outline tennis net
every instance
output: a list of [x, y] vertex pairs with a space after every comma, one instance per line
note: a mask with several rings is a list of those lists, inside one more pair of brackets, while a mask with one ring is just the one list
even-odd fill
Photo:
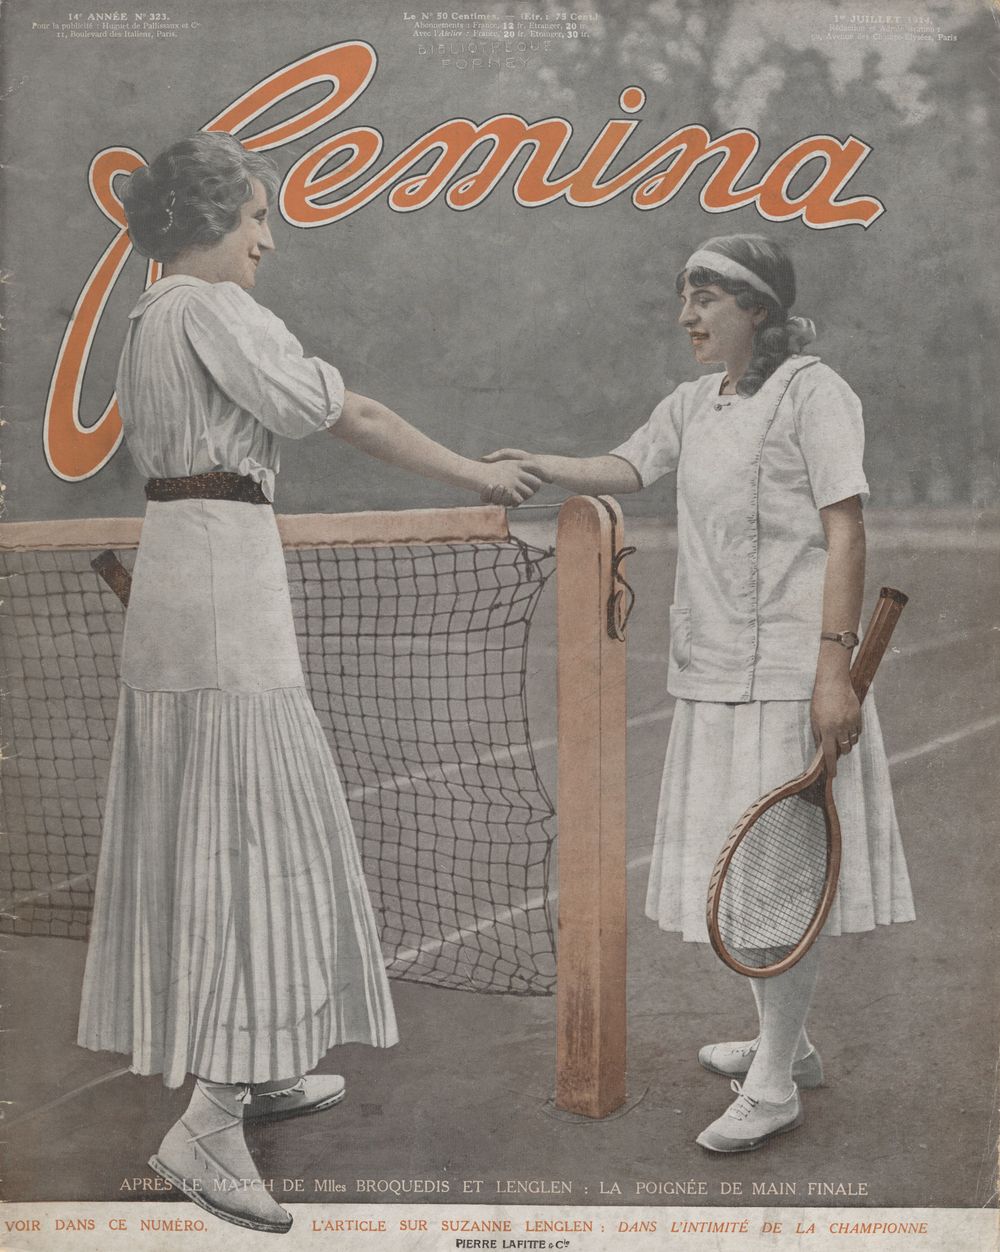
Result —
[[[279, 519], [285, 546], [290, 590], [307, 684], [344, 782], [391, 976], [480, 992], [547, 994], [555, 988], [555, 958], [549, 887], [554, 809], [540, 777], [528, 732], [526, 689], [527, 649], [532, 616], [554, 565], [554, 554], [509, 537], [503, 509], [479, 508], [348, 515], [304, 515]], [[118, 663], [124, 615], [120, 602], [90, 566], [101, 549], [112, 548], [127, 568], [140, 531], [137, 518], [10, 524], [0, 528], [5, 574], [0, 630], [4, 780], [0, 813], [5, 838], [0, 849], [1, 929], [7, 933], [86, 938], [100, 841], [101, 815], [118, 695]]]

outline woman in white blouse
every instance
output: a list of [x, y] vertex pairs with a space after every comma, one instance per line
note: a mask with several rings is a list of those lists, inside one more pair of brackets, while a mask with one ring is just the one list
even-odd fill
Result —
[[[727, 833], [750, 802], [801, 770], [819, 743], [836, 778], [836, 799], [845, 842], [839, 890], [824, 934], [835, 935], [913, 918], [912, 898], [890, 791], [887, 763], [873, 700], [865, 704], [865, 735], [849, 672], [860, 616], [865, 564], [863, 430], [860, 401], [843, 380], [815, 356], [798, 354], [814, 336], [811, 322], [789, 315], [796, 296], [793, 266], [781, 248], [762, 236], [728, 236], [709, 240], [691, 255], [677, 279], [681, 323], [699, 365], [718, 364], [725, 369], [683, 384], [657, 406], [647, 423], [608, 456], [574, 458], [501, 450], [496, 459], [519, 455], [534, 474], [580, 492], [633, 492], [673, 470], [677, 472], [678, 560], [670, 623], [669, 692], [677, 698], [665, 762], [645, 911], [664, 929], [680, 931], [686, 940], [707, 941], [705, 901], [711, 870]], [[704, 1148], [720, 1152], [747, 1151], [802, 1122], [799, 1089], [823, 1083], [821, 1061], [805, 1030], [820, 949], [816, 948], [783, 976], [751, 981], [760, 1026], [756, 1039], [702, 1046], [698, 1059], [706, 1069], [731, 1077], [737, 1099], [697, 1139]]]
[[263, 1186], [242, 1134], [244, 1119], [287, 1117], [329, 1108], [344, 1096], [339, 1075], [306, 1075], [332, 1046], [350, 1041], [390, 1046], [398, 1037], [374, 921], [340, 781], [302, 678], [281, 546], [271, 506], [280, 440], [326, 430], [376, 457], [512, 505], [536, 491], [540, 478], [515, 461], [494, 465], [468, 460], [432, 441], [382, 405], [346, 390], [336, 368], [308, 357], [283, 323], [249, 296], [260, 261], [273, 249], [267, 213], [277, 188], [276, 168], [226, 134], [202, 134], [174, 145], [129, 179], [123, 198], [134, 246], [164, 263], [164, 277], [145, 292], [131, 314], [116, 386], [126, 442], [147, 483], [148, 504], [126, 623], [120, 695], [79, 1031], [81, 1046], [130, 1053], [136, 1074], [160, 1074], [170, 1088], [198, 1076], [189, 1106], [149, 1164], [196, 1202], [235, 1223], [263, 1231], [287, 1231], [292, 1219]]

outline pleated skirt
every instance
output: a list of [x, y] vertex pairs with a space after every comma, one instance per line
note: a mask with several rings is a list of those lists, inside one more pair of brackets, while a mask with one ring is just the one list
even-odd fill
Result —
[[303, 683], [280, 540], [270, 507], [190, 499], [148, 508], [126, 622], [120, 699], [114, 739], [78, 1037], [83, 1047], [131, 1054], [134, 1072], [161, 1075], [167, 1087], [179, 1086], [189, 1073], [225, 1083], [259, 1082], [305, 1074], [335, 1045], [354, 1041], [388, 1047], [398, 1038], [379, 939], [344, 793], [330, 748]]
[[130, 1053], [135, 1073], [162, 1074], [166, 1086], [179, 1086], [190, 1072], [221, 1083], [256, 1082], [306, 1073], [337, 1043], [360, 1042], [387, 1047], [398, 1038], [376, 930], [347, 806], [325, 737], [304, 688], [249, 695], [217, 691], [145, 692], [122, 688], [79, 1029], [81, 1046]]
[[[686, 941], [708, 942], [705, 914], [709, 879], [724, 841], [744, 810], [763, 794], [799, 774], [815, 754], [808, 701], [771, 701], [736, 704], [677, 699], [664, 765], [645, 911], [664, 930], [680, 932]], [[863, 708], [863, 732], [857, 747], [839, 762], [833, 792], [841, 826], [843, 850], [839, 885], [823, 935], [872, 930], [876, 925], [914, 920], [913, 898], [891, 791], [888, 764], [874, 699], [869, 695]]]

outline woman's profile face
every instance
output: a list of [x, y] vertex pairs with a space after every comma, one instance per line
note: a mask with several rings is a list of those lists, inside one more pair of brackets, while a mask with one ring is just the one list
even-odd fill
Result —
[[763, 309], [742, 309], [737, 303], [735, 297], [715, 284], [693, 288], [685, 275], [678, 321], [689, 335], [696, 359], [700, 364], [721, 363], [731, 367], [748, 361], [751, 357], [754, 331], [764, 317]]
[[264, 252], [273, 250], [274, 246], [268, 222], [268, 203], [266, 189], [258, 180], [252, 179], [253, 196], [241, 206], [241, 217], [236, 227], [216, 243], [199, 250], [201, 267], [212, 275], [210, 282], [232, 282], [249, 291], [255, 285], [257, 268]]

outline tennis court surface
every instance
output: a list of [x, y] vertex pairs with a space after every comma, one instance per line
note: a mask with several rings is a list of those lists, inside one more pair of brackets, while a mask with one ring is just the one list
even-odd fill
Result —
[[[996, 694], [1000, 633], [995, 591], [1000, 518], [929, 512], [869, 516], [868, 613], [880, 584], [898, 586], [911, 597], [875, 686], [918, 912], [917, 922], [822, 943], [824, 960], [810, 1027], [827, 1069], [827, 1087], [805, 1093], [805, 1126], [754, 1154], [714, 1159], [697, 1147], [693, 1138], [729, 1101], [727, 1083], [697, 1066], [697, 1048], [707, 1041], [749, 1037], [754, 1019], [749, 991], [705, 946], [684, 944], [643, 918], [642, 901], [671, 703], [666, 691], [666, 613], [675, 562], [671, 530], [653, 517], [628, 518], [627, 541], [639, 547], [626, 568], [638, 598], [628, 633], [629, 975], [628, 1101], [619, 1114], [597, 1123], [554, 1109], [555, 1000], [546, 996], [481, 994], [401, 982], [393, 984], [402, 1042], [387, 1052], [349, 1046], [330, 1053], [320, 1067], [347, 1075], [348, 1099], [329, 1114], [249, 1132], [263, 1174], [305, 1182], [296, 1200], [330, 1202], [333, 1178], [338, 1200], [655, 1204], [745, 1204], [756, 1182], [756, 1204], [984, 1207], [996, 1202], [997, 928], [995, 823], [1000, 717]], [[144, 1163], [189, 1096], [125, 1072], [123, 1057], [83, 1052], [74, 1042], [85, 945], [77, 939], [6, 936], [4, 1058], [8, 1150], [2, 1197], [9, 1201], [147, 1199], [133, 1181], [150, 1175]], [[550, 579], [537, 609], [529, 655], [529, 708], [535, 759], [547, 793], [555, 795], [554, 590]], [[528, 513], [511, 521], [514, 532], [542, 548], [552, 538], [548, 523]], [[742, 1181], [743, 1195], [719, 1195], [719, 1180]], [[479, 1191], [462, 1191], [462, 1180], [481, 1180]]]

